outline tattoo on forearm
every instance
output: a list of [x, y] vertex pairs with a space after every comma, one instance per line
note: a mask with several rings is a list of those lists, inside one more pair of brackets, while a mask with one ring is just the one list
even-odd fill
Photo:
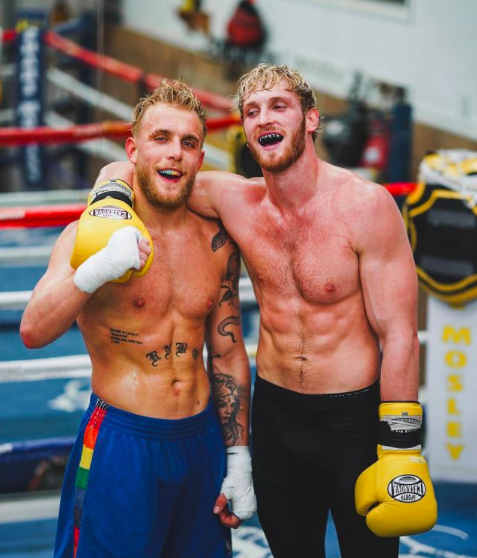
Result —
[[213, 252], [215, 252], [221, 248], [227, 242], [228, 236], [227, 232], [224, 227], [221, 221], [220, 223], [220, 220], [218, 224], [219, 228], [219, 232], [213, 237], [211, 245]]
[[238, 251], [231, 254], [228, 260], [225, 278], [226, 284], [221, 285], [221, 289], [225, 289], [223, 296], [218, 305], [221, 306], [223, 302], [228, 302], [229, 305], [232, 305], [238, 309], [238, 295], [240, 272], [240, 256]]
[[143, 344], [139, 337], [139, 333], [126, 331], [114, 328], [110, 328], [111, 338], [111, 342], [117, 344], [123, 343], [127, 343], [141, 345]]
[[232, 339], [232, 343], [236, 343], [237, 341], [233, 332], [224, 329], [229, 326], [239, 326], [241, 322], [239, 316], [229, 316], [220, 323], [218, 327], [218, 331], [220, 335], [225, 336], [230, 336]]
[[225, 374], [214, 374], [212, 380], [212, 390], [214, 403], [222, 428], [225, 442], [227, 446], [236, 445], [240, 445], [243, 441], [244, 427], [239, 422], [238, 415], [241, 410], [240, 399], [240, 391], [236, 384], [235, 380], [232, 376]]

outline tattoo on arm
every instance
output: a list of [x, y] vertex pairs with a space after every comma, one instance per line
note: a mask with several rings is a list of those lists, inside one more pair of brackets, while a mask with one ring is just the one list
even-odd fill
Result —
[[228, 302], [228, 304], [233, 306], [238, 309], [238, 295], [240, 272], [240, 256], [238, 251], [234, 251], [230, 256], [228, 260], [225, 278], [226, 284], [221, 285], [221, 289], [225, 289], [223, 296], [219, 303], [219, 308], [223, 302]]
[[232, 376], [225, 374], [214, 374], [212, 380], [212, 390], [214, 403], [222, 428], [225, 442], [227, 446], [240, 445], [243, 441], [244, 428], [239, 422], [238, 415], [241, 409], [240, 400], [240, 390], [237, 386], [235, 380]]
[[214, 253], [218, 250], [223, 246], [224, 246], [227, 241], [228, 237], [227, 231], [225, 229], [221, 221], [220, 220], [218, 224], [219, 228], [219, 232], [213, 237], [211, 247]]
[[226, 327], [231, 326], [236, 326], [240, 325], [241, 321], [239, 316], [229, 316], [220, 323], [217, 329], [220, 335], [225, 336], [231, 336], [233, 344], [237, 342], [234, 333], [225, 329]]

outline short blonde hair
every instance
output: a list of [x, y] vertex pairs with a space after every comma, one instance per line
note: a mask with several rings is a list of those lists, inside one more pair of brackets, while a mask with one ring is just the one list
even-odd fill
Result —
[[183, 82], [179, 80], [168, 80], [164, 79], [156, 89], [150, 94], [140, 99], [133, 110], [133, 116], [131, 126], [133, 136], [137, 134], [140, 124], [145, 112], [149, 107], [160, 103], [179, 108], [191, 111], [196, 113], [202, 125], [203, 133], [203, 140], [207, 134], [206, 119], [206, 113], [200, 101], [189, 87]]
[[[316, 108], [316, 100], [315, 93], [302, 75], [297, 71], [285, 65], [274, 65], [262, 63], [241, 77], [238, 83], [238, 87], [236, 99], [236, 106], [243, 121], [243, 107], [246, 100], [253, 92], [260, 90], [268, 90], [278, 85], [284, 80], [287, 84], [287, 89], [297, 95], [302, 107], [303, 113], [306, 114], [309, 109]], [[318, 128], [313, 134], [313, 142], [318, 136]]]

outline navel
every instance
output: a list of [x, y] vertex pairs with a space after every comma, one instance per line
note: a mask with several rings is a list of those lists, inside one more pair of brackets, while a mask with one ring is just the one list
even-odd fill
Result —
[[173, 380], [172, 383], [173, 394], [176, 395], [180, 395], [180, 394], [182, 390], [182, 382], [179, 380]]
[[137, 308], [143, 308], [146, 304], [145, 298], [139, 297], [136, 299], [135, 298], [133, 305]]

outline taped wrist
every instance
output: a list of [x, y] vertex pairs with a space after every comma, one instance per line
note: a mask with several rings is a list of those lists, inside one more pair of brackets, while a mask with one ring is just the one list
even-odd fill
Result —
[[379, 408], [379, 427], [378, 442], [380, 446], [401, 449], [420, 448], [421, 444], [422, 420], [422, 406], [417, 402], [387, 402], [381, 404]]
[[226, 448], [227, 460], [227, 468], [228, 474], [248, 475], [252, 471], [250, 450], [248, 446], [234, 446]]
[[119, 179], [111, 179], [102, 182], [91, 191], [88, 197], [88, 205], [90, 205], [101, 200], [108, 198], [116, 199], [125, 203], [132, 208], [134, 204], [134, 196], [133, 191], [127, 183]]

